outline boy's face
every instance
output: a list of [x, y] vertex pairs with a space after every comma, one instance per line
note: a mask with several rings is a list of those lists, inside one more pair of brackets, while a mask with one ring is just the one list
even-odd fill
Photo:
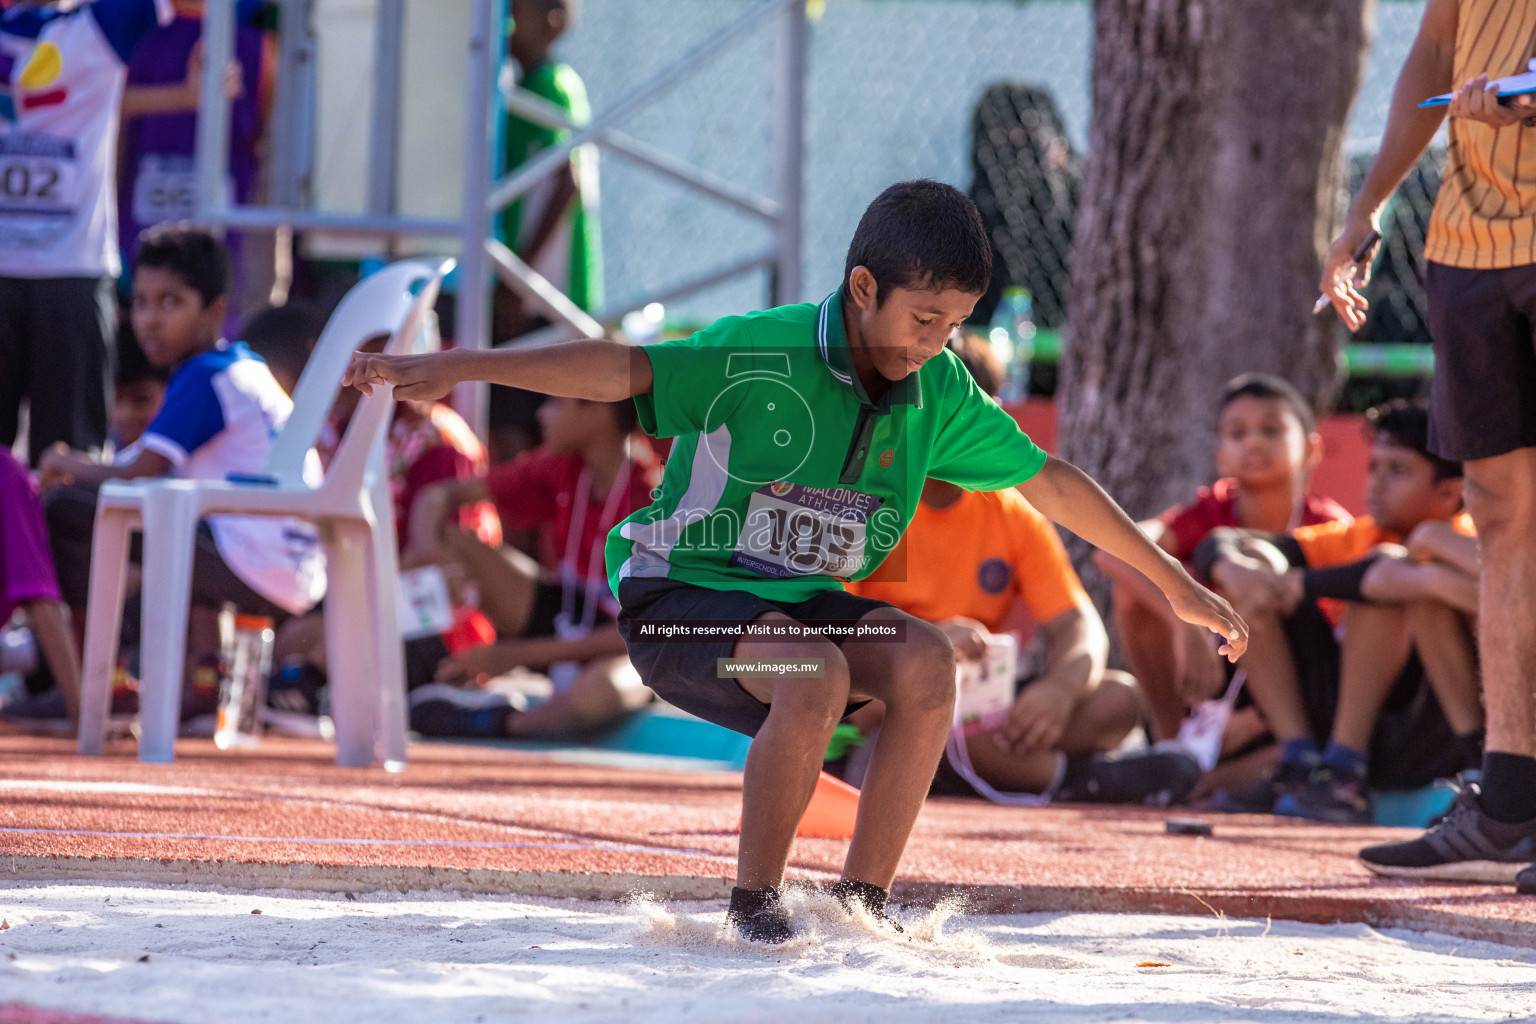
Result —
[[890, 288], [883, 302], [877, 302], [878, 286], [872, 274], [864, 267], [856, 267], [850, 276], [848, 290], [858, 317], [858, 331], [867, 355], [880, 375], [891, 381], [902, 380], [942, 351], [949, 337], [971, 314], [981, 294], [951, 289], [939, 291], [897, 287]]
[[134, 275], [131, 316], [135, 334], [150, 364], [163, 368], [172, 367], [189, 357], [207, 349], [219, 338], [226, 315], [227, 301], [222, 296], [204, 306], [200, 294], [175, 272], [162, 267], [140, 267]]
[[1314, 434], [1309, 436], [1295, 413], [1283, 399], [1242, 395], [1229, 402], [1219, 416], [1216, 464], [1219, 476], [1236, 478], [1241, 485], [1249, 487], [1296, 486], [1315, 468], [1321, 457], [1321, 438]]
[[1427, 520], [1450, 520], [1460, 510], [1462, 482], [1458, 477], [1436, 481], [1432, 462], [1415, 450], [1395, 444], [1387, 437], [1373, 443], [1368, 466], [1368, 479], [1365, 500], [1366, 509], [1379, 527], [1405, 538], [1418, 524]]
[[165, 386], [160, 381], [152, 379], [140, 379], [116, 386], [111, 413], [111, 429], [119, 447], [125, 447], [137, 441], [143, 434], [158, 411], [164, 394]]
[[569, 15], [564, 5], [546, 0], [512, 0], [510, 7], [513, 20], [513, 32], [508, 41], [508, 52], [526, 69], [543, 61], [551, 45], [567, 26]]
[[611, 414], [599, 404], [566, 397], [551, 397], [541, 404], [536, 413], [543, 436], [543, 444], [556, 454], [563, 455], [581, 451], [602, 428], [601, 418]]

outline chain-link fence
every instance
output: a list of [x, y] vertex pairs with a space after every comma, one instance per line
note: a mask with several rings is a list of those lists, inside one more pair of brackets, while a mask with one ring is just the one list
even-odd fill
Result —
[[[867, 201], [892, 180], [921, 176], [938, 178], [972, 191], [988, 217], [1003, 265], [1015, 283], [1032, 288], [1042, 327], [1059, 323], [1080, 168], [1088, 130], [1092, 16], [1089, 0], [829, 0], [813, 5], [806, 125], [804, 299], [822, 295], [839, 281], [848, 240]], [[601, 179], [606, 289], [611, 302], [622, 303], [760, 249], [768, 239], [763, 225], [606, 154]], [[765, 192], [771, 187], [770, 104], [771, 32], [758, 32], [728, 48], [626, 126], [632, 134], [744, 186]], [[754, 0], [583, 0], [578, 21], [558, 50], [585, 78], [594, 109], [602, 111], [681, 52], [741, 13]], [[1366, 338], [1379, 341], [1423, 342], [1423, 295], [1417, 282], [1424, 226], [1439, 174], [1431, 158], [1406, 183], [1390, 219], [1376, 312]], [[1422, 2], [1384, 0], [1376, 6], [1373, 48], [1347, 130], [1352, 186], [1356, 188], [1383, 128], [1392, 87], [1422, 15]], [[768, 286], [762, 274], [717, 286], [677, 304], [671, 316], [695, 322], [764, 305]]]

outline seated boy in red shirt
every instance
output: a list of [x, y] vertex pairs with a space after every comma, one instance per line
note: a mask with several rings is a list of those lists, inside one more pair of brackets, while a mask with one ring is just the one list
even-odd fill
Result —
[[1343, 823], [1369, 823], [1373, 813], [1367, 783], [1384, 788], [1416, 788], [1481, 762], [1483, 718], [1471, 620], [1477, 609], [1478, 550], [1470, 519], [1462, 510], [1462, 468], [1427, 451], [1428, 416], [1425, 404], [1397, 401], [1370, 411], [1373, 442], [1366, 495], [1368, 518], [1303, 528], [1286, 538], [1222, 528], [1212, 532], [1197, 552], [1197, 565], [1247, 613], [1253, 633], [1249, 651], [1239, 664], [1247, 673], [1249, 690], [1281, 747], [1281, 766], [1272, 780], [1233, 801], [1233, 809], [1270, 809], [1282, 814]]
[[[650, 501], [656, 475], [648, 451], [633, 441], [636, 417], [632, 402], [604, 403], [557, 397], [545, 400], [538, 411], [545, 444], [493, 469], [487, 477], [442, 483], [425, 489], [411, 515], [412, 560], [431, 559], [459, 563], [477, 584], [482, 609], [496, 629], [499, 642], [472, 648], [442, 661], [436, 676], [445, 683], [477, 682], [522, 666], [546, 670], [554, 686], [550, 700], [526, 709], [514, 709], [509, 701], [459, 686], [434, 686], [413, 691], [411, 722], [416, 731], [432, 736], [533, 737], [595, 729], [647, 703], [652, 697], [631, 664], [616, 623], [618, 607], [606, 583], [604, 547], [609, 530]], [[453, 526], [453, 515], [467, 503], [493, 500], [508, 530], [537, 530], [538, 560], [514, 549], [493, 546]]]
[[[1108, 640], [1104, 625], [1075, 572], [1054, 526], [1017, 491], [970, 492], [942, 480], [926, 480], [918, 509], [896, 552], [866, 580], [846, 585], [850, 593], [890, 603], [912, 615], [937, 624], [953, 641], [958, 661], [981, 660], [991, 635], [1005, 633], [1017, 603], [1022, 602], [1045, 644], [1040, 671], [1023, 676], [1007, 718], [995, 728], [966, 738], [967, 765], [950, 765], [963, 775], [972, 770], [986, 787], [1007, 793], [1041, 794], [1066, 801], [1165, 803], [1182, 800], [1198, 780], [1200, 772], [1195, 760], [1181, 751], [1159, 751], [1107, 758], [1141, 721], [1143, 702], [1134, 678], [1106, 668]], [[984, 342], [968, 337], [951, 345], [980, 387], [995, 397], [1002, 370]]]
[[[1322, 457], [1322, 443], [1311, 408], [1287, 381], [1265, 374], [1246, 374], [1226, 384], [1219, 406], [1216, 468], [1220, 478], [1212, 486], [1200, 488], [1193, 500], [1138, 524], [1164, 550], [1189, 565], [1196, 547], [1213, 528], [1234, 527], [1281, 535], [1302, 526], [1353, 520], [1349, 513], [1331, 499], [1309, 493], [1309, 482]], [[1099, 552], [1094, 561], [1113, 581], [1113, 616], [1129, 665], [1146, 695], [1154, 741], [1175, 739], [1189, 708], [1221, 695], [1227, 672], [1209, 641], [1174, 616], [1167, 602], [1146, 579], [1115, 558]]]

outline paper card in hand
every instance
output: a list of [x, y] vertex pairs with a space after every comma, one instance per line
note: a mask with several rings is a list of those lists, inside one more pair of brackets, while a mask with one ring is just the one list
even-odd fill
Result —
[[[1500, 98], [1532, 93], [1536, 93], [1536, 58], [1528, 62], [1528, 72], [1490, 81], [1489, 85], [1498, 85], [1498, 94]], [[1420, 103], [1419, 107], [1424, 108], [1449, 104], [1455, 98], [1455, 92], [1432, 97]]]

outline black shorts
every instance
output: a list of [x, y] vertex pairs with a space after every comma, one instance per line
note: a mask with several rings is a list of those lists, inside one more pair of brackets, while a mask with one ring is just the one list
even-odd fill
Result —
[[1428, 317], [1435, 353], [1429, 447], [1443, 458], [1461, 461], [1493, 457], [1536, 445], [1536, 265], [1492, 270], [1457, 268], [1431, 262], [1427, 267]]
[[[98, 487], [78, 484], [53, 488], [43, 494], [42, 503], [49, 534], [50, 546], [64, 602], [74, 609], [87, 606]], [[190, 591], [191, 607], [220, 610], [225, 604], [233, 604], [241, 613], [268, 617], [281, 624], [292, 614], [252, 588], [224, 560], [208, 522], [201, 521], [196, 534]], [[134, 635], [138, 621], [138, 597], [130, 597], [125, 607], [124, 619], [129, 635]], [[137, 565], [141, 562], [141, 537], [135, 534], [130, 547], [130, 560]]]
[[33, 466], [49, 446], [62, 440], [75, 449], [98, 450], [107, 438], [116, 352], [117, 305], [113, 280], [109, 277], [26, 279], [0, 277], [0, 446], [9, 447], [17, 437], [21, 402], [28, 398], [30, 410], [29, 451]]
[[[876, 609], [889, 607], [888, 603], [850, 594], [840, 589], [824, 591], [801, 603], [774, 602], [746, 591], [709, 589], [666, 579], [624, 579], [619, 587], [621, 610], [617, 623], [625, 638], [629, 657], [644, 682], [663, 700], [699, 718], [749, 736], [755, 736], [767, 718], [770, 707], [749, 694], [736, 680], [717, 678], [717, 659], [732, 656], [737, 640], [733, 637], [704, 641], [639, 639], [632, 635], [634, 624], [646, 622], [708, 620], [751, 622], [767, 612], [779, 611], [802, 623], [854, 623]], [[861, 701], [848, 705], [845, 715], [869, 702]], [[828, 638], [841, 647], [843, 638], [833, 635]]]
[[[1412, 655], [1387, 697], [1374, 730], [1369, 751], [1371, 785], [1384, 789], [1410, 789], [1429, 785], [1437, 779], [1452, 777], [1464, 767], [1462, 751], [1433, 693], [1416, 653]], [[1333, 628], [1314, 602], [1304, 601], [1283, 625], [1294, 662], [1310, 730], [1319, 743], [1326, 742], [1332, 731], [1340, 693], [1340, 651]]]

